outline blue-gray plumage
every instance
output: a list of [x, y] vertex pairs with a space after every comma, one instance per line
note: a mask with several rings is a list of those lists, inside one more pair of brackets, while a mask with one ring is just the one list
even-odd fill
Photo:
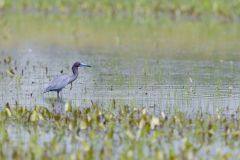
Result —
[[78, 71], [78, 67], [90, 67], [92, 66], [88, 65], [78, 62], [75, 62], [72, 67], [72, 70], [73, 74], [71, 75], [62, 75], [57, 77], [50, 82], [46, 88], [45, 87], [44, 93], [48, 92], [53, 91], [57, 92], [57, 97], [59, 97], [59, 93], [66, 85], [71, 84], [72, 87], [72, 82], [77, 79], [79, 73]]

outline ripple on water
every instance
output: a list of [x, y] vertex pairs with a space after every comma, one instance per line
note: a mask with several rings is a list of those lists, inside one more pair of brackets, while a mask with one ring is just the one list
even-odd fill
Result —
[[[0, 95], [0, 104], [2, 107], [5, 103], [25, 105], [33, 108], [35, 104], [49, 106], [49, 97], [55, 97], [56, 93], [48, 93], [44, 95], [42, 93], [44, 87], [53, 77], [61, 74], [61, 72], [65, 74], [70, 74], [72, 63], [77, 60], [91, 64], [93, 67], [89, 69], [80, 69], [80, 75], [77, 81], [73, 83], [73, 88], [71, 91], [69, 86], [62, 91], [63, 103], [70, 100], [74, 105], [85, 106], [89, 106], [92, 100], [104, 106], [111, 104], [114, 98], [117, 103], [126, 104], [150, 108], [154, 107], [156, 111], [178, 108], [184, 111], [190, 111], [200, 109], [204, 111], [214, 111], [216, 107], [228, 108], [229, 110], [233, 110], [238, 107], [240, 98], [239, 93], [240, 84], [238, 83], [240, 63], [236, 62], [222, 62], [187, 60], [189, 61], [160, 59], [161, 60], [135, 58], [137, 59], [99, 55], [96, 53], [84, 51], [64, 50], [57, 48], [43, 48], [36, 48], [16, 50], [11, 51], [13, 59], [12, 63], [8, 65], [1, 63], [1, 69], [2, 77], [0, 83], [1, 90]], [[10, 67], [16, 69], [16, 75], [12, 78], [8, 77], [5, 71]]]

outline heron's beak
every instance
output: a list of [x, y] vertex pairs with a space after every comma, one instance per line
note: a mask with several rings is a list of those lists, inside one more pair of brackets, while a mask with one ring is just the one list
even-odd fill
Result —
[[92, 67], [89, 65], [81, 63], [80, 66], [81, 67]]

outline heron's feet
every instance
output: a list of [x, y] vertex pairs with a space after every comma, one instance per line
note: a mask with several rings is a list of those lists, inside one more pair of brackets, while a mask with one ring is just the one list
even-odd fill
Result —
[[70, 90], [72, 90], [72, 82], [71, 85]]

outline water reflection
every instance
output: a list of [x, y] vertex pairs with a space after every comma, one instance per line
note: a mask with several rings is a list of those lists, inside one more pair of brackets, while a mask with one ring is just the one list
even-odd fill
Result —
[[60, 98], [48, 97], [44, 97], [43, 100], [47, 105], [47, 106], [51, 106], [55, 113], [63, 113], [64, 111], [64, 106], [66, 102], [66, 100], [64, 100], [61, 96]]

